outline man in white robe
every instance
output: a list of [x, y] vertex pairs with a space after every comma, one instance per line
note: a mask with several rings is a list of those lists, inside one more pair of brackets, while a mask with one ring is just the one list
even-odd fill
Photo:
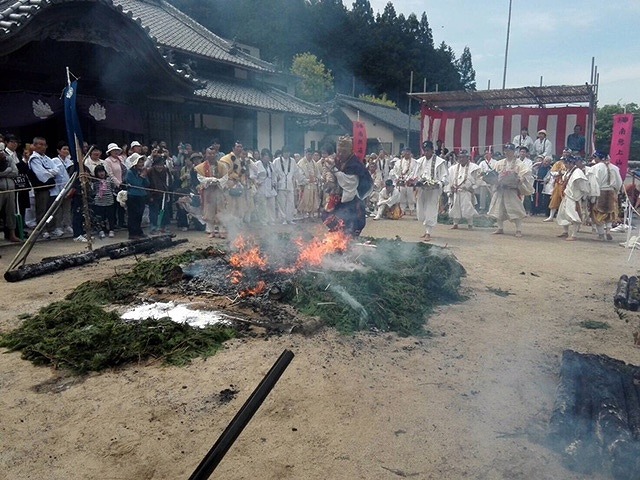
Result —
[[412, 155], [411, 148], [403, 148], [402, 157], [396, 161], [390, 175], [400, 193], [401, 200], [400, 202], [401, 206], [406, 210], [408, 214], [412, 214], [416, 209], [416, 201], [412, 187], [406, 185], [407, 180], [410, 178], [412, 172], [415, 168], [416, 162]]
[[298, 167], [294, 158], [290, 156], [290, 148], [283, 146], [282, 155], [273, 161], [273, 171], [277, 180], [277, 194], [276, 201], [280, 219], [283, 225], [290, 224], [295, 224], [294, 219], [295, 208], [294, 201], [294, 196], [295, 188], [300, 176]]
[[516, 237], [522, 237], [522, 220], [526, 215], [522, 200], [523, 196], [533, 194], [533, 177], [531, 169], [515, 156], [515, 145], [507, 143], [504, 147], [505, 158], [497, 162], [494, 169], [498, 174], [498, 183], [494, 192], [489, 210], [488, 215], [496, 219], [498, 227], [494, 234], [504, 234], [504, 221], [509, 220], [514, 222], [516, 227]]
[[448, 176], [448, 188], [450, 205], [449, 214], [453, 221], [452, 229], [457, 229], [461, 219], [466, 219], [469, 229], [473, 229], [473, 218], [479, 214], [475, 209], [476, 199], [474, 193], [480, 168], [476, 163], [470, 163], [469, 154], [467, 150], [461, 150], [458, 154], [458, 163], [449, 167]]
[[442, 158], [435, 155], [433, 142], [429, 141], [425, 141], [422, 145], [424, 154], [416, 163], [415, 167], [409, 178], [411, 184], [415, 185], [417, 190], [416, 205], [417, 218], [425, 227], [425, 233], [421, 238], [425, 241], [431, 241], [431, 235], [437, 223], [437, 219], [439, 208], [439, 202], [443, 187], [447, 185], [447, 180], [448, 174], [446, 161]]
[[593, 207], [593, 219], [600, 239], [605, 239], [611, 241], [613, 238], [610, 233], [612, 222], [616, 220], [618, 207], [618, 193], [622, 187], [623, 183], [619, 169], [616, 165], [610, 163], [610, 158], [606, 155], [597, 151], [593, 155], [600, 160], [592, 169], [593, 175], [599, 187], [599, 195]]
[[582, 222], [582, 212], [581, 201], [589, 197], [590, 191], [589, 182], [583, 170], [584, 164], [582, 157], [569, 157], [565, 162], [573, 165], [565, 175], [564, 181], [566, 185], [563, 198], [559, 207], [556, 220], [559, 225], [563, 227], [563, 232], [558, 236], [564, 238], [568, 241], [575, 241], [577, 233]]
[[526, 147], [530, 152], [534, 144], [532, 137], [528, 134], [528, 128], [522, 127], [520, 135], [516, 135], [513, 140], [513, 143], [517, 148], [522, 147]]

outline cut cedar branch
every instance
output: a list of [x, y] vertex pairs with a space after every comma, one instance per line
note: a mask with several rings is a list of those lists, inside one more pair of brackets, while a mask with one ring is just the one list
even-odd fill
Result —
[[109, 245], [91, 251], [74, 254], [46, 258], [38, 263], [20, 266], [16, 269], [6, 271], [4, 275], [5, 280], [9, 282], [15, 282], [87, 264], [104, 257], [114, 259], [136, 254], [150, 253], [186, 242], [186, 239], [173, 241], [171, 235], [163, 235]]
[[551, 418], [549, 439], [553, 448], [562, 454], [568, 467], [584, 474], [603, 472], [611, 474], [615, 479], [627, 479], [638, 478], [640, 469], [640, 368], [603, 355], [582, 354], [568, 350], [563, 353], [560, 377], [554, 408]]

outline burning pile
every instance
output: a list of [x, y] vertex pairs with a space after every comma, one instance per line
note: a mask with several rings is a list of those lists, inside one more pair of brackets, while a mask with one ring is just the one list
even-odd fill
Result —
[[[261, 327], [261, 331], [292, 331], [296, 325], [304, 332], [306, 324], [333, 326], [344, 332], [366, 329], [398, 332], [404, 335], [421, 334], [428, 315], [435, 305], [459, 299], [458, 289], [464, 269], [448, 251], [435, 246], [379, 239], [357, 244], [339, 231], [291, 238], [283, 234], [270, 240], [239, 236], [232, 243], [229, 251], [212, 248], [139, 263], [128, 273], [114, 276], [106, 280], [86, 282], [75, 289], [64, 301], [55, 303], [26, 319], [21, 327], [0, 340], [1, 346], [20, 351], [30, 360], [84, 370], [105, 368], [133, 360], [126, 352], [135, 352], [135, 359], [162, 357], [179, 362], [215, 351], [223, 340], [246, 330], [248, 325]], [[164, 319], [143, 321], [133, 326], [104, 306], [115, 304], [139, 304], [141, 299], [179, 304], [206, 305], [199, 308], [215, 310], [231, 321], [231, 325], [206, 326], [203, 330], [180, 324], [179, 333]], [[164, 349], [162, 343], [173, 346], [176, 334], [181, 340], [178, 358], [171, 349]], [[78, 310], [91, 312], [79, 320], [75, 314]], [[117, 330], [122, 335], [112, 336], [104, 333]], [[40, 347], [47, 343], [46, 352]]]
[[[448, 251], [435, 246], [384, 240], [371, 241], [367, 243], [350, 243], [349, 238], [340, 232], [329, 232], [306, 240], [299, 237], [292, 240], [280, 237], [276, 248], [260, 245], [257, 240], [239, 237], [232, 245], [235, 250], [228, 263], [235, 269], [229, 275], [230, 281], [243, 287], [239, 295], [249, 304], [254, 307], [269, 303], [276, 292], [276, 301], [289, 303], [305, 315], [319, 317], [322, 321], [343, 331], [374, 329], [397, 332], [408, 335], [420, 333], [429, 313], [436, 304], [459, 299], [458, 290], [464, 269]], [[261, 295], [259, 299], [246, 297]]]

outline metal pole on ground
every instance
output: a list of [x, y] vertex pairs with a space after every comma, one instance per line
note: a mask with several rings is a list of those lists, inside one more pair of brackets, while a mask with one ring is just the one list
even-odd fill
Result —
[[208, 480], [215, 469], [271, 391], [294, 357], [294, 353], [289, 350], [284, 350], [278, 359], [245, 403], [189, 478], [189, 480]]

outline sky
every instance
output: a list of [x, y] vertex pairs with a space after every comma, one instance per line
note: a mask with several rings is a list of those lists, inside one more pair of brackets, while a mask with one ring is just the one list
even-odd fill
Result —
[[[599, 75], [598, 105], [640, 103], [640, 0], [512, 0], [512, 10], [506, 82], [506, 88], [540, 85], [540, 76], [544, 85], [577, 85], [589, 82], [593, 56]], [[427, 13], [436, 46], [444, 41], [460, 56], [465, 46], [470, 48], [474, 68], [476, 72], [476, 89], [481, 90], [491, 89], [502, 88], [509, 0], [397, 0], [393, 2], [397, 15], [415, 13], [419, 20], [423, 11]], [[388, 0], [369, 0], [375, 13], [383, 11]], [[350, 0], [345, 0], [346, 7], [351, 8]]]

